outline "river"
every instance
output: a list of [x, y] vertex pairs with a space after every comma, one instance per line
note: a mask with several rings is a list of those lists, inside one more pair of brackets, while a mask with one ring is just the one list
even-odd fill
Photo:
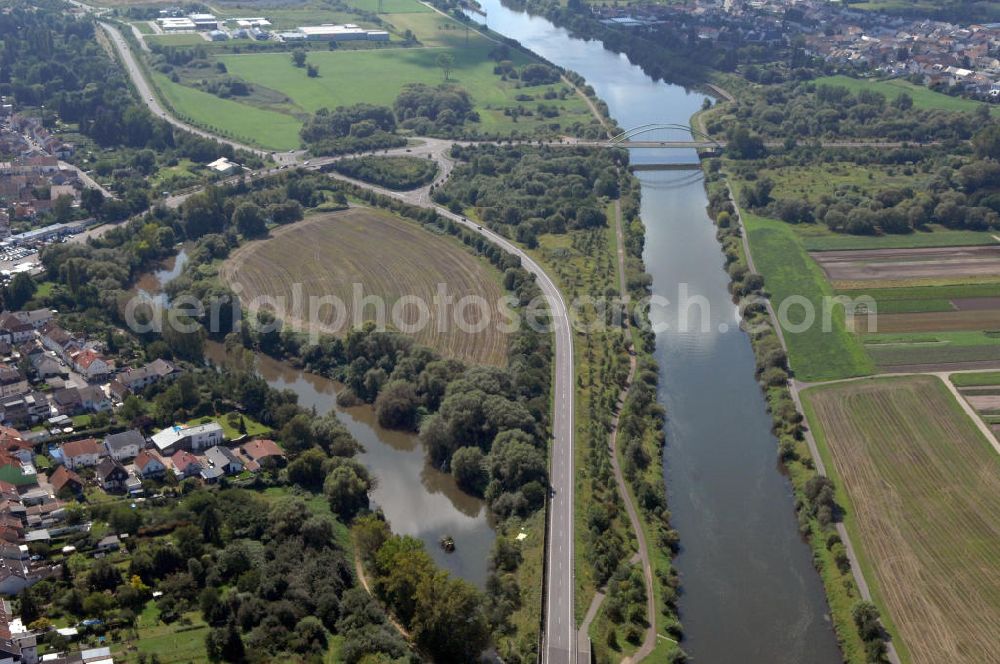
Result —
[[[689, 298], [699, 297], [703, 308], [672, 306], [652, 311], [652, 321], [669, 327], [657, 333], [656, 357], [661, 369], [660, 399], [668, 411], [665, 470], [673, 524], [680, 532], [682, 548], [676, 560], [684, 586], [680, 609], [686, 637], [683, 646], [694, 661], [710, 664], [833, 664], [842, 660], [829, 619], [825, 595], [807, 544], [799, 537], [790, 483], [777, 469], [777, 446], [759, 387], [754, 378], [754, 359], [748, 337], [739, 330], [736, 312], [729, 296], [721, 251], [705, 209], [707, 201], [700, 171], [647, 171], [637, 173], [642, 186], [641, 214], [647, 230], [644, 259], [656, 294], [680, 304], [685, 287]], [[652, 80], [623, 56], [605, 50], [599, 42], [576, 39], [547, 20], [504, 8], [498, 0], [480, 0], [490, 29], [513, 38], [555, 64], [580, 73], [608, 105], [611, 114], [625, 130], [649, 123], [688, 125], [705, 96]], [[633, 163], [664, 161], [697, 162], [694, 151], [632, 150]], [[649, 137], [690, 140], [688, 134], [661, 131]], [[687, 329], [681, 329], [682, 309], [690, 313]]]

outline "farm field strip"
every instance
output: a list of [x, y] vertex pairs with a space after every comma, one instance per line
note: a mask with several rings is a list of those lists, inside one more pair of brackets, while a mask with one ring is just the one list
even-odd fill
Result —
[[[228, 285], [241, 284], [240, 297], [246, 301], [259, 296], [284, 297], [290, 308], [297, 287], [305, 303], [298, 315], [286, 316], [285, 320], [295, 326], [343, 336], [351, 328], [356, 315], [365, 321], [377, 318], [377, 306], [358, 300], [364, 309], [356, 314], [354, 309], [355, 289], [362, 288], [362, 296], [379, 296], [385, 302], [386, 318], [391, 324], [393, 305], [415, 296], [427, 304], [431, 321], [413, 334], [417, 343], [429, 346], [448, 358], [500, 366], [506, 362], [507, 334], [497, 326], [505, 320], [498, 305], [504, 294], [490, 268], [448, 238], [439, 237], [389, 213], [367, 208], [354, 208], [347, 211], [312, 216], [303, 221], [275, 230], [270, 238], [249, 243], [235, 252], [219, 272]], [[346, 315], [340, 325], [334, 328], [335, 314], [331, 306], [321, 308], [319, 320], [308, 321], [309, 296], [335, 296], [345, 304]], [[489, 324], [481, 331], [473, 331], [480, 319], [475, 305], [464, 308], [464, 318], [471, 328], [463, 332], [453, 320], [462, 310], [457, 304], [467, 296], [480, 297], [488, 304]], [[439, 326], [435, 301], [439, 284], [444, 284], [453, 300], [445, 324]], [[404, 324], [418, 323], [419, 312], [415, 306], [400, 306]]]
[[848, 317], [848, 321], [853, 320], [854, 330], [862, 333], [931, 332], [937, 332], [973, 330], [1000, 330], [1000, 308], [989, 310], [967, 310], [936, 312], [894, 313], [880, 313], [872, 324], [878, 324], [875, 331], [868, 326], [868, 317], [859, 315]]
[[1000, 659], [1000, 643], [994, 637], [1000, 630], [1000, 514], [1000, 458], [939, 378], [932, 375], [861, 380], [811, 388], [803, 392], [807, 415], [835, 475], [849, 530], [860, 542], [866, 576], [875, 582], [876, 599], [884, 606], [914, 664], [946, 662], [976, 664]]
[[965, 247], [905, 249], [872, 249], [868, 250], [815, 252], [811, 254], [831, 281], [889, 280], [919, 278], [954, 278], [982, 276], [996, 276], [1000, 271], [1000, 245]]

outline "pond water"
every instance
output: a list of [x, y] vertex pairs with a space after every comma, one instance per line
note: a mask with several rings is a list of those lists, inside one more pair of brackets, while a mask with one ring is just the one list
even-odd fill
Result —
[[[377, 480], [377, 485], [371, 496], [373, 503], [383, 510], [395, 533], [415, 536], [422, 540], [430, 554], [441, 567], [481, 587], [485, 585], [488, 558], [495, 537], [484, 502], [461, 491], [450, 474], [441, 472], [427, 463], [423, 448], [416, 434], [386, 429], [379, 425], [371, 406], [340, 407], [335, 400], [340, 384], [323, 377], [305, 372], [267, 356], [257, 355], [256, 370], [274, 389], [290, 389], [298, 396], [299, 404], [321, 415], [333, 411], [365, 449], [359, 458], [371, 471]], [[208, 342], [205, 356], [215, 364], [225, 366], [226, 352], [222, 343]], [[444, 534], [454, 537], [456, 548], [452, 554], [442, 550], [438, 542]]]

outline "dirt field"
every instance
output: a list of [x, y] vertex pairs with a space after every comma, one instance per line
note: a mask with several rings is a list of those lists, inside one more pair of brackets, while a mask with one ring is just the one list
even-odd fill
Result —
[[[930, 312], [895, 314], [879, 314], [875, 322], [878, 333], [919, 332], [939, 332], [973, 330], [1000, 330], [1000, 308], [991, 310], [985, 309], [976, 309], [942, 312]], [[854, 332], [871, 333], [877, 331], [868, 328], [868, 316], [854, 316], [853, 321]]]
[[1000, 489], [1000, 458], [937, 377], [921, 376], [856, 381], [805, 390], [806, 410], [825, 456], [831, 461], [849, 527], [861, 550], [864, 568], [881, 607], [887, 611], [913, 664], [980, 664], [1000, 661]]
[[[412, 333], [416, 340], [447, 356], [477, 363], [503, 365], [506, 361], [507, 335], [497, 328], [507, 320], [500, 315], [497, 302], [504, 295], [496, 278], [484, 263], [447, 238], [439, 237], [410, 222], [381, 211], [357, 207], [347, 211], [309, 217], [305, 221], [276, 230], [269, 239], [249, 243], [234, 253], [221, 269], [221, 277], [238, 292], [245, 305], [258, 296], [284, 297], [285, 320], [299, 328], [343, 335], [354, 325], [356, 309], [360, 309], [359, 320], [376, 320], [378, 305], [359, 298], [377, 296], [383, 300], [384, 319], [390, 327]], [[319, 316], [310, 316], [309, 296], [333, 296], [343, 303], [342, 314], [332, 305], [316, 306]], [[442, 283], [453, 302], [440, 317], [434, 300]], [[459, 301], [468, 296], [480, 296], [488, 307], [469, 306], [460, 311]], [[422, 313], [412, 299], [426, 303], [426, 324], [418, 331], [403, 328], [418, 323]], [[460, 314], [471, 325], [462, 330], [454, 321]], [[479, 332], [474, 326], [488, 322]], [[296, 293], [301, 306], [295, 309]]]
[[1000, 243], [996, 246], [901, 249], [815, 252], [810, 254], [817, 262], [831, 281], [857, 282], [883, 280], [898, 280], [932, 278], [995, 277], [1000, 271]]
[[980, 297], [978, 298], [957, 298], [950, 300], [952, 306], [961, 311], [982, 310], [989, 310], [1000, 309], [1000, 297]]

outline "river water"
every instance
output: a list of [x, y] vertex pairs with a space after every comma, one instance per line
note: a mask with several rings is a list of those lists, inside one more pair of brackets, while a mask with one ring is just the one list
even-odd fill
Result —
[[[661, 368], [660, 400], [668, 410], [665, 468], [673, 523], [680, 533], [682, 549], [675, 562], [682, 576], [681, 616], [686, 636], [684, 647], [694, 661], [712, 664], [832, 664], [842, 660], [829, 620], [824, 592], [807, 544], [799, 537], [790, 484], [777, 468], [775, 441], [762, 396], [753, 376], [754, 360], [748, 338], [739, 330], [736, 312], [728, 293], [722, 253], [706, 210], [707, 200], [700, 171], [642, 171], [638, 175], [642, 185], [642, 217], [646, 227], [645, 263], [653, 278], [653, 291], [673, 304], [651, 311], [652, 323], [668, 326], [657, 333], [656, 358]], [[625, 57], [605, 50], [599, 42], [578, 40], [545, 19], [504, 8], [498, 0], [480, 0], [490, 28], [515, 40], [554, 63], [584, 75], [624, 130], [650, 123], [687, 125], [705, 97], [649, 78]], [[686, 150], [632, 150], [632, 163], [697, 162], [696, 153]], [[689, 140], [690, 136], [678, 131], [660, 131], [648, 137]]]
[[[439, 566], [481, 587], [485, 586], [488, 557], [494, 538], [484, 502], [461, 491], [450, 474], [444, 473], [429, 465], [418, 437], [411, 433], [385, 429], [378, 424], [371, 406], [341, 407], [336, 404], [337, 383], [317, 375], [307, 373], [267, 356], [259, 355], [256, 361], [256, 370], [274, 389], [291, 389], [297, 396], [300, 405], [321, 415], [333, 411], [365, 449], [359, 458], [371, 471], [377, 480], [377, 485], [371, 496], [372, 502], [383, 510], [395, 533], [414, 536], [422, 540], [427, 550]], [[222, 344], [210, 341], [206, 346], [206, 357], [216, 365], [225, 366], [226, 352]], [[440, 537], [446, 534], [454, 538], [457, 549], [452, 553], [443, 552], [439, 544]]]

